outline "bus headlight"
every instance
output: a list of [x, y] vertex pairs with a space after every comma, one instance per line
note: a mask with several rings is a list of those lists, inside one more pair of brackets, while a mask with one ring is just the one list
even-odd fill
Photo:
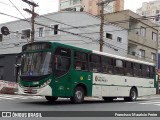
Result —
[[41, 85], [40, 84], [40, 88], [44, 87], [50, 84], [51, 80], [50, 78], [49, 80], [48, 80]]

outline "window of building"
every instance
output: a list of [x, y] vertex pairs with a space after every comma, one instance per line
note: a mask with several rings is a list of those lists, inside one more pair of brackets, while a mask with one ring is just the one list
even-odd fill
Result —
[[146, 28], [144, 27], [142, 27], [141, 26], [140, 31], [141, 36], [145, 37], [146, 35]]
[[123, 43], [122, 42], [122, 38], [121, 37], [117, 37], [117, 42]]
[[144, 59], [145, 57], [145, 50], [140, 49], [139, 52], [139, 57]]
[[31, 33], [30, 29], [25, 29], [27, 30], [22, 30], [21, 39], [25, 39], [30, 38], [30, 33]]
[[157, 33], [153, 32], [152, 33], [152, 39], [153, 41], [157, 41]]
[[108, 33], [106, 33], [106, 38], [111, 39], [112, 41], [112, 36], [113, 38], [112, 34]]
[[73, 5], [76, 4], [80, 3], [82, 1], [80, 0], [73, 0]]
[[64, 9], [69, 7], [70, 5], [70, 1], [64, 1], [60, 3], [60, 9]]
[[156, 61], [156, 54], [155, 53], [151, 53], [151, 59], [154, 61]]
[[59, 34], [58, 28], [59, 30], [59, 25], [51, 25], [51, 33], [52, 35], [56, 35]]
[[43, 37], [44, 35], [44, 29], [45, 28], [41, 27], [39, 28], [38, 29], [38, 37]]
[[4, 35], [0, 34], [0, 42], [2, 42], [3, 36]]

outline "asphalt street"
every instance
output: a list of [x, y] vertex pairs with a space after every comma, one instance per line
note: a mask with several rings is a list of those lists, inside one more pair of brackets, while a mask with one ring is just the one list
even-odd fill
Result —
[[[86, 98], [85, 102], [82, 104], [73, 104], [67, 99], [60, 98], [59, 100], [54, 103], [49, 103], [44, 97], [36, 96], [31, 96], [11, 95], [4, 95], [0, 94], [0, 111], [47, 111], [152, 111], [152, 112], [156, 111], [160, 111], [160, 95], [148, 96], [141, 98], [134, 102], [124, 102], [123, 99], [114, 100], [113, 102], [105, 102], [96, 98], [92, 99], [90, 98]], [[108, 119], [115, 120], [115, 119], [122, 120], [132, 120], [135, 118], [129, 117], [103, 117], [98, 117], [98, 120], [104, 119], [104, 120]], [[160, 119], [156, 117], [151, 118], [149, 118], [138, 117], [134, 119], [142, 119], [146, 120], [155, 119]], [[55, 120], [60, 120], [65, 118], [67, 117], [61, 117], [64, 115], [60, 114]], [[86, 118], [86, 119], [91, 120], [89, 119], [95, 120], [93, 119], [97, 120], [97, 117], [93, 117], [91, 116]], [[80, 117], [76, 118], [76, 120], [84, 119], [83, 115], [82, 117]], [[75, 120], [75, 116], [70, 118], [67, 118], [68, 120], [72, 120], [73, 119]], [[50, 119], [54, 120], [53, 119], [48, 117], [47, 120]], [[37, 119], [41, 119], [43, 118], [39, 118]], [[14, 120], [15, 118], [11, 119]], [[0, 120], [2, 119], [1, 117]], [[38, 118], [33, 118], [36, 119]]]

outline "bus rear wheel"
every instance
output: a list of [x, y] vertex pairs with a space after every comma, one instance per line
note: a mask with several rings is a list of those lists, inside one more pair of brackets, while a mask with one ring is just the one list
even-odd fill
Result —
[[127, 101], [136, 101], [137, 97], [137, 90], [134, 88], [133, 87], [130, 91], [130, 96], [129, 97], [125, 97], [124, 100]]
[[136, 101], [137, 97], [137, 90], [134, 88], [132, 88], [130, 92], [129, 102], [130, 101]]
[[74, 96], [70, 98], [71, 102], [78, 104], [82, 103], [84, 100], [84, 91], [83, 87], [79, 86], [75, 88], [74, 92]]
[[49, 96], [45, 96], [46, 100], [48, 100], [50, 102], [54, 102], [59, 98], [57, 97]]

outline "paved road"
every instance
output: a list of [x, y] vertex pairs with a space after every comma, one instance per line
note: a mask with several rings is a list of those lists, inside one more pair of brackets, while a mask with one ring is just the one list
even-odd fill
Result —
[[[155, 95], [150, 97], [146, 97], [140, 98], [135, 102], [125, 102], [121, 99], [116, 100], [113, 102], [107, 103], [109, 102], [105, 102], [102, 100], [97, 99], [93, 99], [87, 98], [87, 100], [82, 104], [73, 104], [68, 100], [70, 99], [60, 99], [54, 103], [48, 103], [45, 99], [44, 97], [36, 96], [31, 96], [11, 95], [2, 95], [1, 93], [0, 98], [0, 111], [160, 111], [160, 95]], [[134, 118], [126, 118], [122, 117], [124, 118], [109, 118], [112, 119], [127, 120], [131, 119], [132, 120]], [[65, 118], [59, 118], [59, 117], [55, 119], [58, 120], [63, 119]], [[99, 118], [98, 119], [100, 120], [102, 119], [106, 120], [106, 118], [101, 118], [103, 117]], [[85, 118], [77, 118], [77, 120], [83, 119]], [[144, 120], [148, 119], [148, 120], [152, 118], [149, 118], [144, 118]], [[75, 119], [74, 118], [70, 118], [69, 120]], [[98, 118], [93, 118], [92, 120], [94, 119], [97, 120], [97, 119]], [[154, 119], [159, 119], [157, 118], [153, 118]], [[52, 118], [47, 118], [50, 119]], [[92, 118], [87, 118], [90, 119]]]

